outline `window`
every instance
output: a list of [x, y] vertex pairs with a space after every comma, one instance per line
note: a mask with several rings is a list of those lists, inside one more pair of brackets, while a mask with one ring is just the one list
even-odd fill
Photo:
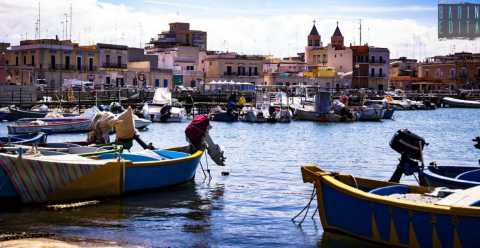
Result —
[[451, 21], [452, 18], [452, 6], [449, 6], [448, 12], [448, 16]]
[[188, 66], [187, 65], [186, 70], [193, 71], [194, 70], [194, 66]]
[[105, 83], [106, 85], [110, 85], [110, 79], [111, 81], [110, 77], [106, 77], [105, 80], [106, 80]]
[[252, 67], [249, 67], [248, 70], [248, 76], [252, 76]]
[[371, 63], [375, 63], [375, 57], [373, 56], [371, 56]]
[[449, 30], [448, 32], [451, 33], [449, 34], [453, 33], [453, 22], [451, 21], [449, 21], [449, 26], [448, 24]]
[[380, 56], [379, 58], [379, 62], [382, 63], [384, 63], [383, 58], [383, 56]]
[[460, 34], [461, 33], [461, 29], [462, 25], [461, 26], [461, 21], [459, 21], [458, 24], [458, 33]]
[[458, 20], [462, 19], [462, 7], [461, 6], [457, 6], [457, 19], [460, 19]]
[[256, 67], [254, 67], [254, 75], [257, 76], [258, 74], [258, 68]]
[[478, 33], [480, 32], [480, 21], [477, 21], [475, 27], [475, 32]]
[[227, 66], [227, 69], [226, 74], [228, 75], [232, 75], [232, 66]]
[[56, 67], [56, 60], [55, 55], [52, 55], [51, 58], [50, 65], [52, 69], [55, 69]]
[[27, 65], [27, 57], [25, 56], [23, 56], [23, 65]]
[[106, 55], [105, 60], [106, 65], [109, 65], [110, 63], [110, 55]]
[[439, 6], [438, 9], [438, 11], [439, 19], [443, 19], [443, 6]]
[[35, 66], [35, 57], [33, 54], [31, 57], [31, 65], [34, 66]]
[[118, 67], [122, 67], [122, 56], [117, 56], [117, 65]]
[[470, 6], [467, 6], [466, 9], [466, 18], [469, 19], [470, 19]]
[[81, 57], [77, 57], [77, 70], [81, 71], [80, 70], [82, 69], [82, 58]]
[[93, 71], [93, 58], [89, 58], [89, 71]]
[[379, 75], [378, 73], [379, 77], [383, 77], [384, 76], [383, 73], [383, 68], [379, 68]]
[[450, 72], [450, 79], [455, 79], [456, 77], [456, 73], [455, 69], [451, 69]]
[[470, 33], [470, 22], [468, 21], [466, 21], [466, 32], [467, 34]]
[[69, 70], [70, 68], [70, 56], [65, 56], [65, 69]]
[[164, 88], [168, 88], [168, 79], [164, 79], [163, 82], [163, 86]]
[[371, 74], [370, 72], [372, 78], [373, 77], [375, 76], [375, 69], [373, 68], [371, 68]]
[[480, 17], [480, 7], [479, 6], [475, 6], [475, 19], [479, 19]]

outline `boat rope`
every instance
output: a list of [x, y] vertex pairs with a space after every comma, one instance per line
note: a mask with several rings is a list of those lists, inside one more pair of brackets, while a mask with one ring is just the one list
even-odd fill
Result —
[[358, 190], [359, 188], [356, 178], [352, 175], [350, 175], [352, 178], [355, 184], [355, 186]]
[[210, 181], [212, 179], [211, 172], [209, 168], [208, 158], [209, 157], [205, 156], [206, 166], [207, 169], [206, 170], [209, 176]]
[[201, 161], [201, 158], [199, 162], [204, 176], [204, 178], [205, 180], [207, 176], [206, 175], [205, 171], [203, 167], [203, 165]]
[[296, 218], [298, 218], [304, 211], [305, 213], [301, 221], [298, 222], [299, 227], [303, 223], [305, 219], [308, 214], [311, 204], [314, 199], [316, 195], [316, 189], [314, 186], [309, 200], [309, 201], [305, 207], [296, 215], [290, 220], [295, 223]]

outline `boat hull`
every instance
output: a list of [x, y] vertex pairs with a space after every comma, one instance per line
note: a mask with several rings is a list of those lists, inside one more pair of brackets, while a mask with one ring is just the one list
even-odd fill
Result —
[[[302, 173], [304, 182], [313, 183], [316, 189], [320, 218], [323, 226], [326, 231], [338, 232], [355, 237], [384, 245], [402, 247], [476, 247], [478, 243], [478, 231], [476, 227], [480, 222], [480, 209], [475, 207], [455, 207], [416, 203], [365, 192], [367, 190], [392, 185], [386, 182], [359, 178], [354, 178], [350, 175], [342, 175], [329, 173], [313, 166], [303, 166]], [[412, 190], [425, 193], [430, 192], [427, 188], [411, 186], [405, 186]]]
[[[450, 166], [429, 166], [423, 170], [419, 172], [419, 177], [421, 184], [425, 186], [436, 187], [446, 187], [454, 189], [466, 189], [471, 187], [480, 186], [480, 173], [475, 173], [480, 169], [477, 167], [472, 167]], [[477, 175], [472, 176], [478, 176], [477, 180], [473, 180], [476, 179], [470, 175], [469, 180], [462, 179], [457, 176], [464, 175], [468, 172], [472, 172]]]
[[7, 144], [26, 145], [34, 145], [45, 144], [47, 141], [47, 135], [44, 133], [39, 133], [35, 134], [15, 135], [4, 137], [0, 137], [0, 144]]
[[83, 132], [87, 132], [91, 130], [91, 125], [92, 121], [88, 119], [83, 120], [72, 120], [67, 122], [63, 121], [57, 122], [49, 121], [44, 124], [40, 125], [34, 125], [26, 123], [18, 123], [12, 124], [7, 126], [9, 134], [23, 134], [44, 132], [49, 134], [58, 133], [70, 133]]
[[[26, 159], [22, 162], [16, 158], [0, 154], [1, 161], [0, 166], [0, 182], [4, 185], [0, 190], [0, 199], [26, 204], [35, 203], [52, 203], [93, 199], [116, 196], [137, 192], [148, 191], [180, 184], [187, 182], [193, 179], [201, 157], [205, 151], [201, 150], [187, 156], [177, 156], [183, 153], [176, 152], [186, 148], [173, 148], [168, 150], [162, 150], [168, 159], [159, 161], [136, 161], [109, 159], [105, 161], [52, 162], [47, 161], [31, 161]], [[23, 166], [18, 167], [19, 163], [29, 163], [25, 168], [36, 172], [33, 179], [12, 181], [12, 175], [21, 175]], [[34, 190], [25, 190], [23, 183], [34, 186]], [[17, 166], [5, 166], [6, 161]], [[117, 156], [112, 153], [104, 153], [100, 156], [106, 155]], [[51, 189], [56, 186], [55, 190]]]
[[475, 101], [471, 101], [458, 99], [447, 97], [446, 97], [442, 99], [443, 102], [450, 107], [459, 108], [480, 108], [480, 102]]

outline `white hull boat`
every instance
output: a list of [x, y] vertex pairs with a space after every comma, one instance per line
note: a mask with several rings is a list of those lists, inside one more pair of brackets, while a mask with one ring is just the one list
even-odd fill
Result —
[[457, 99], [449, 97], [445, 97], [444, 99], [443, 97], [443, 102], [450, 107], [465, 108], [480, 108], [480, 103], [479, 101], [465, 100]]

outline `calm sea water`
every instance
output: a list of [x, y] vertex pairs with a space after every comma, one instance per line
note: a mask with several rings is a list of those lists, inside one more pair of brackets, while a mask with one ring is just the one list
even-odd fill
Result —
[[[56, 211], [41, 207], [27, 207], [0, 211], [0, 232], [32, 231], [52, 233], [59, 237], [112, 241], [124, 246], [169, 247], [355, 247], [371, 245], [344, 236], [324, 233], [317, 214], [312, 220], [309, 216], [300, 228], [289, 220], [306, 205], [313, 185], [301, 183], [300, 165], [315, 163], [329, 170], [340, 171], [360, 176], [378, 179], [389, 179], [400, 156], [388, 147], [388, 142], [397, 129], [406, 128], [424, 137], [430, 144], [425, 151], [426, 162], [434, 160], [443, 165], [478, 165], [480, 152], [473, 147], [471, 139], [480, 135], [480, 110], [458, 109], [439, 109], [434, 111], [397, 112], [394, 120], [374, 123], [324, 124], [305, 122], [294, 122], [287, 124], [212, 123], [211, 135], [215, 141], [223, 146], [227, 157], [227, 167], [214, 167], [211, 161], [212, 179], [206, 181], [200, 169], [194, 182], [167, 190], [103, 201], [97, 205], [76, 209]], [[184, 129], [188, 123], [176, 124], [153, 124], [148, 131], [142, 132], [142, 137], [160, 147], [171, 147], [185, 144]], [[49, 141], [69, 141], [85, 139], [86, 135], [51, 135]], [[5, 124], [1, 124], [0, 131], [2, 135], [6, 133]], [[230, 176], [222, 176], [221, 171], [230, 171]], [[407, 182], [414, 182], [413, 178], [406, 178]], [[311, 214], [317, 204], [312, 204]]]

